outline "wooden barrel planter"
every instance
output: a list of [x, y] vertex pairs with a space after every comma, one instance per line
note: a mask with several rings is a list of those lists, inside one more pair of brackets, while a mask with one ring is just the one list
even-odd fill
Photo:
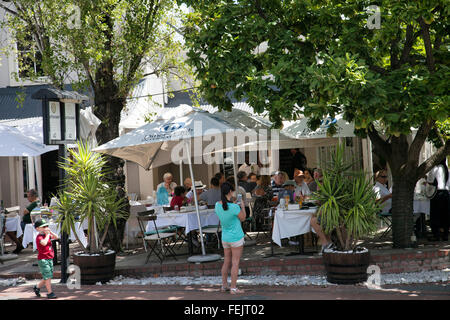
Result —
[[323, 252], [323, 259], [327, 275], [327, 281], [331, 283], [340, 284], [354, 284], [367, 281], [368, 276], [367, 269], [370, 263], [370, 252], [367, 250], [362, 250], [364, 251], [351, 253], [343, 252]]
[[73, 258], [74, 264], [80, 268], [81, 274], [81, 285], [90, 285], [98, 283], [96, 282], [106, 283], [114, 277], [116, 254], [113, 250], [108, 252], [103, 254], [95, 255], [88, 255], [82, 252], [75, 253]]

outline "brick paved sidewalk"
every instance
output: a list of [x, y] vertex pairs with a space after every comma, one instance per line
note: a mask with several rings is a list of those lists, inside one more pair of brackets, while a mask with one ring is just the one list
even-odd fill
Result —
[[[198, 285], [186, 286], [172, 285], [168, 286], [158, 285], [121, 285], [83, 286], [79, 289], [68, 289], [66, 285], [60, 284], [58, 280], [53, 280], [53, 289], [59, 300], [197, 300], [201, 301], [228, 300], [337, 300], [450, 300], [450, 282], [444, 283], [419, 284], [411, 285], [387, 285], [378, 290], [372, 290], [362, 285], [332, 285], [324, 287], [308, 286], [240, 286], [245, 292], [240, 295], [231, 295], [227, 293], [221, 293], [219, 285]], [[38, 281], [33, 280], [16, 287], [0, 287], [0, 300], [15, 300], [19, 299], [34, 300], [48, 300], [44, 298], [36, 298], [31, 287]], [[45, 289], [43, 289], [43, 296], [45, 296]]]

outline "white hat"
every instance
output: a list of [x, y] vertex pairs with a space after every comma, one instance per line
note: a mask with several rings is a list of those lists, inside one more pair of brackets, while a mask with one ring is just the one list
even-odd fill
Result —
[[202, 181], [195, 181], [195, 188], [198, 189], [202, 189], [206, 188], [206, 185], [203, 184]]

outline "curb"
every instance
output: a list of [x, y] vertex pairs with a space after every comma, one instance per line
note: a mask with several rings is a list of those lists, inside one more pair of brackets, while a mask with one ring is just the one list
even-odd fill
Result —
[[[439, 270], [445, 269], [450, 267], [450, 249], [441, 249], [432, 249], [418, 250], [415, 252], [405, 250], [395, 253], [383, 253], [371, 254], [371, 264], [380, 267], [381, 272], [390, 274]], [[273, 257], [261, 259], [245, 260], [241, 260], [240, 265], [242, 275], [253, 275], [257, 276], [274, 275], [325, 275], [325, 268], [321, 256], [303, 256], [301, 257]], [[221, 276], [222, 261], [209, 262], [201, 264], [199, 263], [170, 263], [169, 259], [169, 263], [161, 264], [155, 264], [139, 267], [119, 267], [115, 269], [114, 276], [134, 277], [160, 277], [183, 276]], [[33, 272], [25, 272], [0, 274], [0, 278], [13, 278], [22, 277], [28, 280], [38, 279], [42, 279], [41, 274], [37, 271]], [[61, 271], [54, 271], [54, 279], [61, 279]]]

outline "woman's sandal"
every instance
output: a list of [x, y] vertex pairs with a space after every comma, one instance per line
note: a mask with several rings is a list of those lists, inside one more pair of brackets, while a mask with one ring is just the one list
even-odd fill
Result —
[[230, 288], [228, 287], [223, 287], [222, 285], [221, 290], [221, 292], [225, 292], [230, 291]]
[[244, 291], [237, 288], [230, 288], [230, 294], [239, 294], [244, 293]]

